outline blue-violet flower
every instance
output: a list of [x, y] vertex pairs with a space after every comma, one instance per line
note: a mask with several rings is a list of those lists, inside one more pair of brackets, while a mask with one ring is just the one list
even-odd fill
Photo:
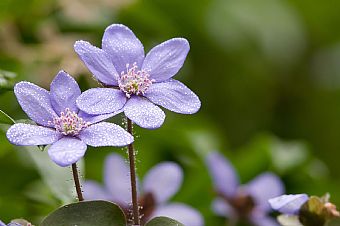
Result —
[[130, 29], [124, 25], [114, 24], [106, 28], [102, 41], [102, 49], [93, 46], [89, 43], [85, 41], [77, 41], [74, 46], [76, 52], [88, 68], [100, 82], [106, 86], [106, 88], [97, 88], [91, 89], [83, 93], [77, 100], [77, 104], [80, 109], [90, 114], [104, 114], [118, 111], [123, 112], [128, 118], [141, 127], [150, 129], [154, 129], [159, 127], [163, 124], [165, 117], [164, 113], [156, 104], [174, 112], [185, 114], [192, 114], [197, 112], [201, 105], [199, 98], [188, 88], [182, 83], [171, 78], [181, 69], [189, 50], [189, 44], [187, 40], [183, 38], [173, 38], [154, 47], [145, 57], [143, 45]]
[[255, 178], [247, 184], [240, 186], [238, 177], [233, 166], [231, 164], [226, 158], [217, 152], [212, 152], [207, 155], [206, 162], [213, 181], [218, 197], [213, 201], [212, 208], [217, 215], [229, 218], [230, 222], [245, 221], [257, 226], [277, 226], [278, 223], [266, 214], [270, 211], [270, 207], [268, 203], [268, 199], [281, 195], [284, 191], [284, 187], [280, 179], [274, 174], [269, 172], [263, 173]]
[[60, 71], [53, 80], [50, 86], [50, 92], [34, 84], [27, 82], [20, 82], [14, 86], [14, 92], [20, 105], [24, 111], [37, 125], [17, 123], [10, 127], [7, 132], [7, 138], [12, 144], [25, 146], [34, 145], [44, 145], [53, 144], [48, 148], [48, 153], [51, 159], [57, 164], [61, 166], [68, 166], [76, 162], [83, 157], [88, 145], [96, 147], [99, 146], [124, 146], [133, 142], [133, 137], [122, 128], [116, 124], [101, 121], [113, 116], [113, 114], [97, 115], [90, 115], [84, 112], [80, 111], [76, 105], [76, 99], [82, 93], [76, 81], [64, 71]]
[[[141, 208], [141, 221], [143, 225], [149, 220], [158, 216], [166, 216], [177, 220], [187, 226], [204, 226], [203, 218], [198, 211], [182, 203], [167, 203], [170, 197], [174, 195], [178, 190], [182, 182], [183, 177], [183, 173], [180, 167], [176, 164], [172, 162], [163, 162], [152, 168], [146, 175], [142, 184], [142, 194], [139, 195], [139, 204]], [[121, 156], [117, 154], [111, 154], [106, 159], [104, 169], [104, 179], [105, 187], [103, 187], [96, 182], [89, 180], [85, 182], [83, 187], [84, 193], [84, 198], [88, 200], [99, 199], [109, 200], [115, 202], [123, 209], [127, 216], [131, 216], [131, 197], [129, 176], [129, 169], [127, 164]]]

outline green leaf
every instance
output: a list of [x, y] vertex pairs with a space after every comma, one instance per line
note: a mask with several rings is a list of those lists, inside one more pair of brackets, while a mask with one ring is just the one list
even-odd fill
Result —
[[69, 226], [73, 225], [82, 226], [125, 226], [126, 224], [125, 216], [122, 210], [117, 205], [110, 202], [98, 200], [96, 201], [86, 201], [70, 204], [62, 207], [53, 212], [45, 218], [41, 224], [41, 226]]
[[[47, 152], [41, 152], [37, 146], [17, 146], [16, 149], [24, 149], [26, 154], [33, 162], [35, 166], [41, 175], [44, 182], [50, 189], [55, 196], [64, 203], [69, 203], [74, 201], [76, 196], [73, 179], [72, 180], [72, 175], [70, 167], [61, 167], [54, 163], [49, 157]], [[84, 168], [83, 159], [77, 162], [78, 169], [80, 173], [79, 172], [81, 180], [84, 175]], [[22, 153], [22, 151], [19, 152]]]
[[336, 218], [331, 220], [325, 225], [330, 226], [339, 226], [340, 224], [340, 218]]
[[166, 217], [157, 217], [155, 218], [154, 218], [148, 222], [147, 222], [145, 226], [185, 226], [181, 223], [180, 223], [177, 221], [173, 219]]
[[4, 112], [5, 111], [0, 110], [0, 124], [9, 124], [11, 125], [15, 123], [14, 119], [12, 119], [9, 115]]

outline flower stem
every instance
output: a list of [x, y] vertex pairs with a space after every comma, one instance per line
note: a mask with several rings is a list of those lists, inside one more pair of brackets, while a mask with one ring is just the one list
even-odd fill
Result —
[[72, 171], [75, 185], [78, 198], [79, 202], [84, 201], [84, 200], [81, 189], [80, 182], [78, 174], [78, 171], [76, 163], [75, 163], [73, 164], [72, 165]]
[[[132, 196], [133, 216], [133, 224], [136, 225], [140, 225], [139, 210], [137, 195], [136, 175], [135, 158], [135, 153], [134, 149], [133, 144], [129, 144], [128, 147], [128, 153], [130, 169], [130, 174], [131, 186]], [[133, 134], [133, 129], [132, 122], [131, 120], [127, 118], [127, 130], [132, 136]]]

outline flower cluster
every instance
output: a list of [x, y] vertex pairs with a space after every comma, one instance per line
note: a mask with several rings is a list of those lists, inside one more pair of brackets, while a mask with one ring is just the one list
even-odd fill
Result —
[[[143, 46], [130, 29], [123, 25], [113, 24], [105, 30], [102, 43], [102, 50], [85, 41], [77, 41], [74, 46], [76, 52], [88, 68], [105, 88], [93, 88], [82, 93], [76, 81], [64, 71], [60, 71], [51, 83], [49, 91], [29, 82], [20, 82], [15, 85], [14, 92], [21, 107], [33, 122], [29, 123], [16, 123], [9, 128], [6, 135], [11, 143], [17, 145], [49, 145], [48, 153], [53, 162], [63, 167], [72, 165], [72, 169], [79, 201], [83, 200], [78, 176], [76, 163], [84, 156], [88, 145], [93, 147], [106, 146], [129, 146], [130, 173], [135, 175], [134, 160], [132, 122], [144, 128], [153, 129], [160, 127], [164, 122], [165, 114], [158, 105], [177, 113], [192, 114], [198, 111], [201, 105], [199, 98], [188, 88], [180, 82], [171, 78], [181, 69], [189, 50], [189, 44], [187, 40], [182, 38], [175, 38], [167, 41], [155, 47], [145, 56]], [[144, 187], [144, 195], [139, 198], [139, 203], [142, 207], [142, 224], [156, 216], [171, 216], [190, 226], [203, 226], [203, 219], [197, 211], [188, 206], [178, 203], [166, 204], [167, 200], [178, 190], [182, 180], [182, 172], [179, 166], [173, 163], [162, 163], [153, 169], [145, 179]], [[115, 176], [107, 185], [115, 198], [109, 199], [119, 203], [128, 214], [131, 196], [127, 194], [129, 186], [123, 188], [125, 177], [128, 173], [128, 167], [124, 164], [124, 160], [116, 155], [110, 155], [106, 168], [111, 169], [106, 174]], [[128, 117], [128, 127], [127, 131], [115, 124], [103, 121], [122, 112]], [[138, 206], [133, 198], [133, 205], [134, 216], [132, 218], [134, 225], [139, 225]], [[91, 197], [91, 184], [94, 188], [94, 183], [88, 182], [84, 185], [86, 197]], [[135, 178], [131, 177], [132, 196], [136, 197], [135, 189], [133, 185]], [[100, 188], [93, 194], [100, 197]], [[158, 182], [154, 183], [156, 177]]]

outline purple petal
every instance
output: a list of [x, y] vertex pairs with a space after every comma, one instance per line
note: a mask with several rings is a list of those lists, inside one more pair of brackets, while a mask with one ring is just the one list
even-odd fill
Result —
[[76, 81], [70, 75], [63, 71], [60, 71], [57, 75], [52, 82], [50, 86], [50, 98], [52, 106], [56, 113], [60, 116], [60, 113], [65, 111], [66, 108], [69, 108], [71, 111], [78, 112], [78, 109], [76, 105], [76, 98], [81, 95], [81, 91]]
[[94, 181], [88, 180], [83, 183], [83, 195], [85, 200], [105, 200], [112, 201], [112, 198], [104, 188], [96, 182]]
[[6, 226], [6, 224], [4, 224], [0, 219], [0, 226]]
[[88, 145], [96, 147], [103, 146], [125, 146], [133, 142], [134, 140], [133, 136], [121, 127], [113, 123], [103, 122], [95, 124], [94, 124], [83, 130], [79, 135], [80, 139]]
[[178, 191], [182, 183], [183, 177], [183, 173], [181, 168], [177, 164], [170, 162], [165, 162], [157, 165], [151, 169], [145, 177], [143, 185], [144, 193], [150, 192], [155, 198], [157, 203], [163, 203], [166, 201]]
[[123, 25], [119, 24], [114, 24], [106, 28], [103, 38], [102, 43], [102, 49], [108, 54], [112, 61], [118, 73], [119, 74], [126, 70], [126, 63], [131, 65], [136, 62], [138, 67], [140, 67], [144, 58], [144, 48], [142, 44], [134, 34], [129, 28]]
[[308, 195], [304, 194], [298, 194], [296, 195], [284, 195], [270, 199], [268, 201], [271, 207], [275, 210], [280, 212], [284, 214], [297, 214], [304, 203], [308, 201]]
[[93, 88], [86, 91], [79, 96], [76, 102], [79, 109], [89, 114], [97, 115], [100, 114], [112, 113], [122, 108], [126, 102], [126, 96], [119, 90], [111, 88]]
[[100, 82], [109, 85], [114, 85], [114, 86], [118, 85], [117, 80], [119, 76], [111, 60], [108, 56], [106, 52], [96, 47], [85, 41], [77, 41], [74, 45], [75, 50], [78, 55], [88, 68]]
[[107, 114], [94, 115], [88, 114], [82, 111], [79, 111], [78, 116], [84, 120], [84, 121], [89, 123], [92, 124], [99, 122], [112, 117], [120, 113], [120, 112], [109, 113]]
[[251, 220], [254, 225], [259, 226], [280, 226], [280, 224], [274, 219], [270, 217], [264, 216], [260, 216], [262, 217], [258, 217], [254, 218], [254, 216]]
[[165, 115], [163, 111], [157, 106], [152, 103], [148, 100], [142, 97], [134, 96], [127, 101], [127, 102], [124, 108], [124, 112], [127, 117], [142, 128], [153, 129], [159, 128], [163, 123], [165, 118]]
[[53, 129], [40, 126], [20, 123], [19, 123], [12, 125], [8, 130], [6, 135], [8, 139], [12, 144], [19, 145], [27, 146], [34, 145], [44, 145], [51, 144], [55, 142], [60, 138], [58, 132], [57, 132]]
[[105, 185], [111, 196], [113, 201], [124, 205], [128, 205], [131, 201], [131, 190], [129, 173], [129, 169], [127, 163], [120, 155], [116, 154], [112, 154], [107, 157], [105, 161], [104, 178]]
[[179, 71], [183, 64], [185, 60], [190, 48], [189, 44], [187, 40], [183, 38], [173, 38], [156, 46], [150, 50], [145, 59], [143, 63], [142, 69], [148, 71], [150, 78], [156, 80], [156, 82], [161, 82], [166, 80], [172, 77]]
[[215, 198], [212, 204], [212, 208], [215, 214], [216, 214], [220, 216], [231, 218], [233, 218], [237, 217], [237, 216], [232, 206], [229, 205], [224, 199], [220, 198]]
[[18, 82], [14, 88], [14, 92], [20, 105], [27, 115], [34, 121], [39, 124], [44, 126], [51, 127], [51, 126], [48, 122], [53, 120], [54, 117], [57, 117], [57, 115], [53, 109], [50, 102], [50, 96], [48, 91], [34, 84], [27, 82]]
[[[23, 226], [21, 224], [17, 223], [10, 222], [7, 226]], [[0, 225], [1, 226], [1, 223]], [[6, 226], [6, 225], [5, 224], [5, 226]]]
[[202, 226], [204, 225], [204, 221], [202, 216], [198, 211], [187, 205], [180, 203], [174, 203], [166, 205], [162, 206], [159, 206], [153, 213], [151, 218], [162, 216], [168, 217], [174, 219], [178, 221], [186, 226]]
[[152, 84], [145, 94], [146, 97], [154, 103], [163, 107], [171, 111], [184, 114], [191, 114], [195, 113], [200, 109], [201, 103], [197, 95], [194, 93], [182, 83], [176, 80], [171, 79], [164, 82]]
[[233, 167], [229, 161], [223, 156], [217, 152], [213, 152], [209, 153], [206, 159], [206, 163], [210, 172], [216, 191], [221, 193], [228, 197], [233, 197], [235, 194], [237, 190], [239, 184], [239, 180], [237, 175]]
[[262, 174], [258, 176], [246, 185], [245, 186], [246, 191], [254, 198], [258, 208], [259, 208], [267, 212], [270, 208], [268, 201], [269, 199], [283, 194], [284, 192], [284, 186], [281, 180], [276, 175], [267, 172]]
[[77, 162], [79, 160], [83, 157], [85, 153], [87, 148], [86, 144], [82, 141], [76, 138], [72, 137], [63, 137], [63, 138], [51, 145], [52, 146], [48, 149], [48, 153], [50, 157], [54, 162], [60, 166], [65, 167]]

